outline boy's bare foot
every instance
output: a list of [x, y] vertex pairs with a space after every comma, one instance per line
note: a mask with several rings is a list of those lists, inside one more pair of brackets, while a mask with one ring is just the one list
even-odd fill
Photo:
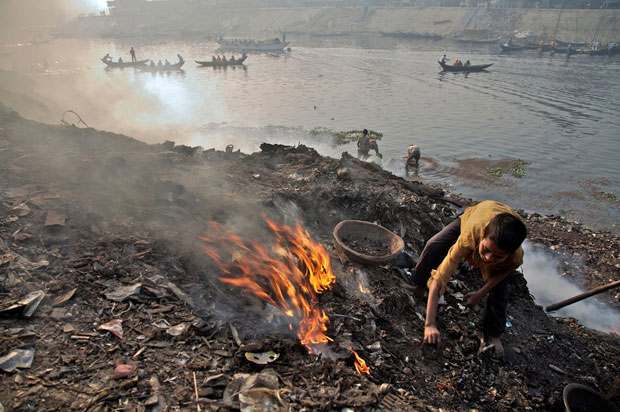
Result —
[[504, 357], [504, 348], [500, 338], [490, 338], [490, 344], [494, 346], [494, 357], [497, 359], [503, 359]]
[[504, 359], [504, 348], [501, 342], [500, 338], [494, 338], [492, 337], [487, 340], [481, 339], [480, 346], [478, 353], [480, 355], [488, 351], [493, 351], [489, 353], [493, 358], [500, 361]]

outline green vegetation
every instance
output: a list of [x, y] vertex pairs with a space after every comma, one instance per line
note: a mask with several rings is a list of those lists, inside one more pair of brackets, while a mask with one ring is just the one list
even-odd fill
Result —
[[502, 177], [505, 172], [506, 171], [502, 168], [498, 167], [494, 167], [492, 168], [488, 168], [488, 172], [492, 175], [496, 177]]
[[[316, 137], [323, 135], [328, 135], [332, 137], [334, 146], [339, 146], [347, 144], [356, 142], [362, 135], [363, 130], [355, 130], [335, 132], [327, 128], [323, 127], [318, 127], [313, 129], [309, 132], [311, 136]], [[373, 130], [369, 130], [369, 136], [377, 140], [382, 140], [383, 134], [379, 132]]]
[[609, 192], [601, 191], [600, 194], [607, 199], [611, 201], [617, 201], [619, 200], [617, 195], [615, 193], [611, 192]]
[[499, 167], [493, 167], [487, 169], [490, 174], [496, 177], [501, 177], [507, 173], [516, 178], [524, 178], [526, 175], [525, 168], [523, 167], [532, 163], [521, 159], [517, 159], [512, 162], [511, 168], [507, 170], [503, 168]]

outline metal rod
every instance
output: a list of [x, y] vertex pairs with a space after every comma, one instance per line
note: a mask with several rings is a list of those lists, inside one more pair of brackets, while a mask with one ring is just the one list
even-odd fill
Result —
[[589, 297], [603, 292], [616, 287], [620, 286], [620, 280], [595, 288], [580, 294], [559, 302], [550, 305], [545, 308], [546, 312], [550, 312], [580, 301]]

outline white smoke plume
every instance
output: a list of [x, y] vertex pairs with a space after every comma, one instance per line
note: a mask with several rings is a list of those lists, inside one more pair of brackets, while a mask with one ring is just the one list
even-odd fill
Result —
[[[558, 257], [547, 250], [537, 247], [531, 243], [526, 241], [523, 246], [524, 250], [524, 263], [522, 267], [530, 292], [534, 297], [537, 304], [544, 306], [564, 300], [584, 292], [584, 290], [575, 284], [573, 280], [560, 275]], [[615, 332], [613, 328], [618, 328], [620, 324], [620, 312], [607, 306], [594, 296], [555, 311], [554, 315], [565, 317], [572, 317], [576, 319], [583, 325], [589, 328], [605, 332]]]

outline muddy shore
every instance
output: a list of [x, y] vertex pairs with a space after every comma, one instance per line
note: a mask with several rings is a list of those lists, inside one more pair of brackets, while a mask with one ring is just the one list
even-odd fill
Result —
[[[449, 198], [439, 189], [403, 179], [345, 154], [339, 159], [323, 157], [310, 148], [263, 144], [257, 153], [224, 152], [165, 143], [151, 146], [125, 136], [91, 129], [43, 124], [25, 119], [4, 106], [0, 110], [0, 294], [0, 358], [21, 347], [23, 357], [35, 353], [31, 364], [2, 374], [0, 410], [154, 411], [159, 410], [253, 410], [302, 411], [408, 411], [413, 410], [562, 411], [562, 388], [570, 382], [584, 383], [620, 403], [620, 336], [589, 330], [575, 321], [550, 317], [533, 301], [522, 275], [513, 274], [505, 359], [501, 362], [479, 349], [479, 308], [464, 309], [463, 295], [481, 285], [481, 277], [469, 268], [460, 268], [450, 285], [438, 317], [443, 343], [440, 350], [421, 348], [425, 302], [413, 300], [409, 286], [390, 265], [366, 266], [341, 260], [332, 242], [332, 229], [344, 218], [374, 221], [402, 236], [412, 256], [420, 252], [426, 240], [454, 218], [467, 199]], [[322, 357], [310, 353], [288, 329], [281, 312], [237, 288], [221, 283], [221, 274], [202, 250], [200, 240], [214, 221], [243, 238], [267, 244], [264, 215], [283, 225], [299, 222], [329, 253], [336, 283], [316, 299], [329, 318], [326, 334], [332, 339]], [[554, 216], [524, 215], [532, 242], [565, 258], [565, 274], [591, 288], [618, 279], [620, 238]], [[266, 365], [250, 362], [245, 353], [275, 352], [280, 357]], [[368, 363], [370, 375], [356, 373], [350, 347]], [[31, 292], [40, 298], [36, 305], [17, 302]], [[620, 294], [612, 292], [604, 299], [619, 308]], [[109, 321], [121, 322], [122, 329], [110, 327]], [[30, 317], [23, 309], [34, 308]], [[567, 263], [579, 260], [583, 266]]]

